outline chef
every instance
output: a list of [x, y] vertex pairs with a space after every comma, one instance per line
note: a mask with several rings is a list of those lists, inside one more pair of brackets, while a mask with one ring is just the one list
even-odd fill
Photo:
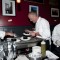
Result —
[[9, 35], [10, 36], [14, 36], [14, 33], [2, 31], [0, 31], [0, 37], [2, 40], [5, 36]]
[[50, 26], [48, 21], [45, 19], [39, 16], [34, 12], [30, 12], [28, 15], [28, 17], [30, 20], [31, 21], [34, 23], [35, 23], [35, 31], [25, 30], [25, 32], [29, 32], [31, 35], [32, 36], [38, 36], [44, 39], [48, 39], [51, 38], [50, 30]]
[[49, 23], [46, 19], [39, 16], [34, 12], [29, 12], [28, 17], [29, 18], [31, 22], [35, 23], [35, 31], [26, 30], [24, 31], [30, 33], [31, 36], [35, 36], [39, 38], [42, 38], [46, 40], [50, 40], [51, 38], [50, 27]]

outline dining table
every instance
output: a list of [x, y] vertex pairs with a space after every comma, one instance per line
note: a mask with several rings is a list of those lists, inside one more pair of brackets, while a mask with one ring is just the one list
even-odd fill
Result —
[[[20, 42], [16, 42], [16, 47], [17, 47], [17, 49], [29, 48], [29, 47], [32, 47], [37, 45], [37, 43], [41, 42], [42, 40], [45, 40], [41, 38], [33, 37], [30, 40], [25, 41], [20, 39]], [[30, 60], [30, 59], [27, 54], [19, 54], [19, 56], [16, 58], [16, 60], [19, 60], [20, 59], [20, 56], [22, 58], [21, 56], [23, 55], [24, 57], [22, 60], [25, 60], [24, 58], [26, 58], [26, 60]], [[51, 54], [57, 56], [59, 58], [57, 55], [55, 55], [53, 52], [51, 52], [51, 50], [46, 50], [49, 51], [47, 52], [48, 55], [48, 52], [49, 52], [50, 55], [48, 57], [51, 57]], [[59, 60], [59, 59], [48, 59], [47, 57], [45, 60]], [[51, 49], [51, 46], [49, 47]], [[52, 53], [50, 54], [50, 53]], [[40, 46], [41, 47], [41, 46]], [[31, 52], [30, 52], [31, 53]]]
[[48, 50], [46, 50], [46, 57], [42, 58], [42, 56], [39, 57], [39, 58], [31, 56], [30, 58], [29, 54], [32, 54], [30, 53], [26, 55], [25, 54], [21, 54], [18, 56], [17, 57], [15, 60], [60, 60], [60, 58], [52, 52]]
[[[37, 45], [37, 43], [41, 42], [42, 40], [46, 40], [41, 38], [37, 38], [37, 37], [31, 37], [29, 40], [26, 41], [26, 38], [25, 41], [24, 40], [21, 40], [21, 37], [15, 37], [15, 38], [12, 38], [14, 40], [16, 39], [16, 40], [14, 44], [16, 45], [16, 50], [20, 50], [20, 49], [29, 48]], [[17, 56], [15, 60], [21, 60], [22, 59], [22, 60], [30, 60], [29, 55], [27, 55], [33, 51], [29, 52], [28, 54], [17, 54]], [[55, 55], [54, 57], [57, 56], [59, 58], [57, 55], [56, 55], [54, 53], [49, 50], [46, 50], [47, 51], [47, 57], [52, 57], [51, 55]], [[46, 58], [46, 60], [49, 60], [48, 58]], [[50, 53], [48, 54], [48, 53]], [[51, 54], [49, 55], [49, 54]], [[41, 47], [41, 46], [40, 46]]]
[[20, 39], [20, 41], [18, 42], [16, 42], [17, 49], [19, 49], [23, 48], [36, 46], [38, 42], [40, 42], [44, 39], [33, 37], [29, 40], [25, 41]]

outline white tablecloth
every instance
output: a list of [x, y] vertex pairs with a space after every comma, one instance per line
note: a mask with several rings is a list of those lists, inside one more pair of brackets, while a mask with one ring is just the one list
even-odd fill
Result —
[[20, 55], [14, 60], [30, 60], [24, 55]]

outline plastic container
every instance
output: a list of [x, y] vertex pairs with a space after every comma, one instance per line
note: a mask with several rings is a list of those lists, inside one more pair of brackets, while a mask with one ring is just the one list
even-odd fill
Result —
[[46, 43], [47, 42], [43, 41], [41, 43], [41, 50], [42, 58], [45, 58], [46, 56]]

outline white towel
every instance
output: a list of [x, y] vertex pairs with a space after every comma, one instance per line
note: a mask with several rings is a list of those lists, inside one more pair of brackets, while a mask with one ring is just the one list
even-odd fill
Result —
[[20, 55], [14, 60], [30, 60], [24, 55]]

